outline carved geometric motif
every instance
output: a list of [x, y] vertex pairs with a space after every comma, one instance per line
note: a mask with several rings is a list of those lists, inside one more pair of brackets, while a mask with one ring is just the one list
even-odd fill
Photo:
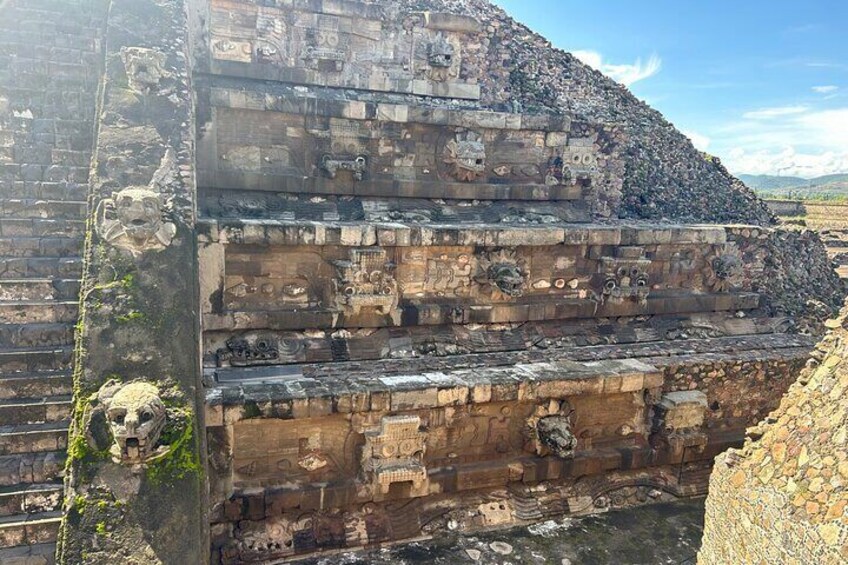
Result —
[[426, 450], [427, 433], [420, 430], [421, 420], [419, 416], [387, 416], [382, 418], [379, 428], [365, 432], [365, 441], [362, 458], [362, 469], [374, 489], [375, 500], [379, 500], [389, 493], [392, 483], [411, 483], [410, 497], [426, 496], [429, 492], [429, 482], [427, 470], [424, 464], [424, 454]]
[[373, 310], [382, 315], [390, 316], [395, 325], [400, 325], [399, 288], [393, 274], [395, 265], [388, 260], [386, 250], [378, 247], [353, 249], [349, 251], [350, 259], [333, 261], [338, 273], [334, 283], [336, 305], [346, 316], [355, 317], [361, 314], [364, 309]]

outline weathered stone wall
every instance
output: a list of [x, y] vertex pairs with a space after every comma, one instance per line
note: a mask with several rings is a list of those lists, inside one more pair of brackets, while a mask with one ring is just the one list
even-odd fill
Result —
[[734, 563], [815, 563], [824, 565], [844, 563], [848, 560], [848, 491], [845, 487], [848, 476], [848, 453], [845, 449], [848, 432], [848, 308], [837, 318], [827, 323], [831, 331], [819, 345], [810, 362], [777, 409], [763, 423], [749, 431], [749, 438], [742, 450], [732, 450], [718, 458], [710, 484], [703, 544], [698, 562], [703, 565]]
[[51, 562], [62, 503], [62, 471], [71, 406], [73, 337], [76, 320], [89, 169], [93, 141], [97, 89], [102, 68], [102, 30], [107, 2], [90, 0], [13, 0], [0, 3], [0, 564]]
[[807, 212], [804, 201], [800, 200], [792, 200], [764, 199], [769, 208], [775, 215], [784, 217], [791, 216], [804, 216]]
[[74, 411], [68, 450], [65, 512], [59, 539], [58, 562], [66, 565], [130, 563], [145, 564], [202, 564], [207, 546], [206, 527], [202, 404], [198, 401], [199, 369], [195, 216], [194, 137], [194, 101], [191, 89], [185, 3], [181, 0], [112, 0], [106, 28], [105, 65], [89, 197], [89, 214], [74, 388]]
[[767, 353], [738, 352], [731, 360], [725, 356], [705, 354], [683, 363], [672, 362], [664, 366], [666, 391], [700, 390], [709, 398], [709, 410], [706, 416], [707, 428], [717, 430], [731, 430], [737, 432], [757, 423], [761, 417], [777, 407], [783, 395], [788, 389], [803, 366], [804, 358], [796, 351], [786, 352], [780, 350]]

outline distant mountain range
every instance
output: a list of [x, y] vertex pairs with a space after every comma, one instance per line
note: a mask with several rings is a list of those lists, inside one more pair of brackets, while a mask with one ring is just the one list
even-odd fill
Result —
[[746, 185], [762, 196], [767, 197], [810, 199], [848, 199], [848, 174], [832, 174], [810, 179], [805, 179], [798, 177], [792, 177], [768, 175], [752, 175], [742, 174], [738, 176]]

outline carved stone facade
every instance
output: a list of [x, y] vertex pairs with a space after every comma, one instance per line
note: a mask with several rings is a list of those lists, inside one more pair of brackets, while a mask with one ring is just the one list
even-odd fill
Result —
[[[210, 81], [204, 93], [210, 121], [199, 143], [201, 295], [212, 497], [212, 556], [216, 564], [261, 563], [314, 553], [431, 535], [448, 524], [467, 529], [524, 524], [558, 514], [583, 514], [703, 493], [712, 457], [741, 438], [750, 416], [774, 406], [809, 339], [782, 334], [787, 325], [763, 311], [759, 289], [767, 267], [766, 230], [758, 227], [627, 223], [616, 221], [623, 172], [616, 125], [587, 122], [566, 114], [525, 112], [518, 104], [493, 108], [479, 104], [477, 23], [449, 14], [388, 12], [378, 3], [300, 4], [284, 8], [212, 0]], [[776, 385], [755, 401], [751, 377], [735, 367], [747, 356]], [[235, 88], [235, 79], [262, 78], [247, 88]], [[732, 385], [706, 375], [727, 375]]]
[[383, 316], [389, 316], [395, 325], [400, 325], [398, 305], [399, 297], [398, 285], [393, 275], [394, 265], [388, 261], [386, 250], [381, 248], [351, 249], [349, 260], [337, 260], [332, 262], [338, 271], [333, 286], [336, 306], [343, 312], [346, 317], [357, 318], [365, 311], [372, 310]]
[[[773, 229], [761, 203], [648, 108], [484, 2], [315, 0], [7, 0], [0, 21], [0, 334], [0, 563], [9, 556], [2, 545], [34, 545], [10, 555], [43, 562], [58, 537], [60, 564], [205, 562], [250, 565], [438, 535], [446, 527], [467, 530], [518, 525], [704, 493], [713, 457], [742, 441], [745, 430], [775, 408], [813, 343], [798, 331], [815, 331], [840, 291], [816, 236]], [[768, 225], [693, 225], [695, 221], [759, 221]]]

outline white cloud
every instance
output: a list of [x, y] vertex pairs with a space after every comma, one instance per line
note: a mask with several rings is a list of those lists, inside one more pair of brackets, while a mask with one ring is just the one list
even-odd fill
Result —
[[786, 106], [782, 112], [766, 112], [767, 119], [763, 117], [763, 111], [750, 112], [743, 115], [746, 119], [735, 122], [713, 132], [713, 145], [719, 144], [723, 149], [713, 149], [732, 172], [739, 173], [789, 175], [809, 178], [826, 174], [848, 172], [848, 107], [828, 110], [814, 110], [799, 106]]
[[823, 85], [821, 86], [816, 86], [812, 87], [813, 91], [820, 94], [830, 94], [836, 92], [840, 87], [833, 85]]
[[752, 151], [741, 148], [733, 149], [722, 161], [730, 170], [737, 173], [778, 175], [783, 176], [796, 176], [806, 178], [812, 178], [828, 174], [848, 172], [848, 152], [839, 153], [830, 151], [818, 154], [814, 153], [797, 152], [794, 147], [786, 147], [777, 151], [762, 150]]
[[754, 120], [768, 120], [781, 117], [804, 113], [809, 109], [805, 106], [799, 106], [788, 106], [765, 108], [747, 112], [743, 114], [743, 118]]
[[698, 150], [706, 152], [710, 144], [711, 140], [710, 138], [706, 136], [693, 131], [684, 130], [681, 132], [691, 140], [693, 144]]
[[585, 64], [599, 71], [626, 86], [630, 85], [655, 75], [661, 70], [662, 62], [659, 56], [655, 54], [651, 55], [645, 63], [638, 57], [633, 64], [615, 64], [604, 61], [602, 55], [596, 51], [586, 50], [572, 51], [572, 55]]

